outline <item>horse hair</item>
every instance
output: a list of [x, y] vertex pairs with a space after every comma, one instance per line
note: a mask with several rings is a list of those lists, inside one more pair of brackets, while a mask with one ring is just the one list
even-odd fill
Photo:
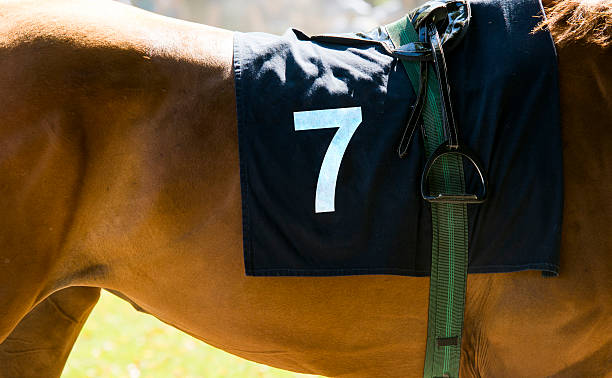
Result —
[[603, 47], [609, 47], [612, 43], [612, 0], [562, 0], [556, 2], [547, 9], [547, 19], [541, 22], [538, 26], [535, 31], [541, 30], [545, 28], [549, 29], [557, 45], [563, 46], [575, 42], [580, 42], [590, 44], [594, 44]]

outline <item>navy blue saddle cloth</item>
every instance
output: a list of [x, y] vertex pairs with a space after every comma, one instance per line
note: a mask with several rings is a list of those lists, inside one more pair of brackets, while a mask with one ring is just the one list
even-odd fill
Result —
[[[367, 34], [357, 33], [343, 35], [343, 39], [313, 38], [293, 29], [280, 36], [261, 33], [234, 33], [234, 65], [239, 139], [245, 268], [248, 275], [310, 275], [317, 276], [370, 274], [428, 275], [430, 271], [432, 230], [430, 210], [419, 194], [420, 175], [425, 162], [421, 138], [415, 137], [405, 158], [398, 158], [397, 148], [416, 96], [400, 61], [391, 56], [384, 44], [366, 41], [380, 38], [381, 28]], [[486, 0], [471, 2], [472, 18], [465, 36], [446, 56], [453, 109], [462, 140], [479, 155], [489, 176], [489, 198], [483, 205], [469, 205], [469, 273], [505, 272], [532, 269], [558, 274], [563, 188], [556, 52], [550, 35], [546, 31], [531, 33], [544, 14], [537, 0], [514, 1]], [[478, 191], [478, 179], [467, 174], [465, 187], [473, 192]]]

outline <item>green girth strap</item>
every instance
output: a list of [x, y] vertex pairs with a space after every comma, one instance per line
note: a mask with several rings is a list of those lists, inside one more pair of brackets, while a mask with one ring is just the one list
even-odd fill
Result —
[[[431, 203], [432, 225], [432, 256], [427, 341], [424, 377], [459, 377], [459, 371], [466, 284], [468, 249], [468, 225], [466, 204], [456, 203]], [[431, 63], [428, 68], [427, 93], [422, 115], [424, 126], [424, 142], [426, 155], [428, 158], [445, 139], [441, 112], [439, 83]], [[445, 155], [440, 158], [432, 168], [429, 177], [429, 190], [433, 193], [465, 193], [463, 166], [461, 157], [457, 155]], [[418, 35], [409, 19], [405, 17], [400, 20], [386, 26], [389, 35], [396, 48], [407, 43], [418, 41]], [[420, 73], [419, 62], [402, 61], [415, 92], [418, 93]]]

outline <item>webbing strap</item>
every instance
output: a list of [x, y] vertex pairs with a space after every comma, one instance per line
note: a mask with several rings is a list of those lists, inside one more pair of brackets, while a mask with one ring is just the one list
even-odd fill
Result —
[[[427, 342], [424, 377], [459, 377], [459, 372], [467, 270], [468, 242], [467, 208], [465, 204], [453, 203], [431, 203], [432, 223], [432, 254]], [[424, 142], [427, 158], [431, 155], [439, 145], [445, 141], [440, 104], [439, 83], [433, 68], [429, 64], [426, 99], [422, 114], [424, 125]], [[432, 168], [429, 177], [429, 191], [435, 193], [465, 193], [463, 166], [461, 157], [456, 155], [445, 155]], [[418, 35], [407, 16], [385, 27], [396, 48], [407, 43], [418, 41]], [[402, 61], [416, 94], [418, 92], [420, 77], [419, 62]]]

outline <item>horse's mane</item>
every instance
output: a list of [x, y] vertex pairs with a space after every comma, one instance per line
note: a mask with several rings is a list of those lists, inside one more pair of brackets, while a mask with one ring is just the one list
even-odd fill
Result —
[[545, 28], [549, 29], [555, 41], [559, 45], [563, 45], [575, 42], [582, 42], [605, 47], [612, 45], [612, 0], [562, 0], [554, 2], [551, 7], [547, 8], [547, 19], [540, 23], [537, 30]]

